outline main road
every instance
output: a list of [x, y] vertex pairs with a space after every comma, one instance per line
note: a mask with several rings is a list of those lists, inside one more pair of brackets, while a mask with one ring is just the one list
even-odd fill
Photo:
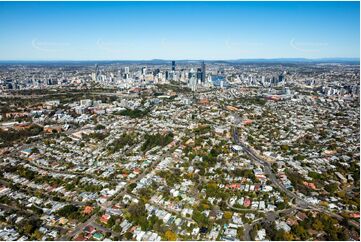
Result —
[[[309, 209], [324, 213], [337, 219], [340, 220], [346, 219], [340, 215], [330, 211], [320, 206], [314, 205], [302, 199], [302, 198], [286, 188], [277, 178], [273, 171], [271, 166], [269, 162], [262, 159], [257, 156], [252, 149], [243, 143], [239, 141], [238, 132], [236, 128], [232, 128], [233, 137], [234, 141], [237, 145], [240, 145], [245, 153], [254, 160], [258, 162], [263, 165], [264, 172], [267, 174], [270, 180], [277, 188], [285, 193], [289, 197], [295, 201], [295, 207], [301, 209]], [[348, 223], [360, 230], [360, 224], [352, 220], [348, 220]]]

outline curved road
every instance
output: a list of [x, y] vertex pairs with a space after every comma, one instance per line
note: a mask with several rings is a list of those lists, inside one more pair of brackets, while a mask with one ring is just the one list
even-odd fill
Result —
[[[278, 188], [282, 191], [289, 197], [295, 201], [296, 208], [303, 209], [310, 209], [318, 211], [326, 214], [335, 218], [343, 221], [344, 217], [338, 214], [332, 212], [322, 207], [315, 205], [311, 204], [304, 200], [294, 193], [284, 187], [284, 185], [278, 180], [273, 172], [270, 164], [266, 161], [261, 159], [246, 145], [240, 142], [239, 139], [238, 133], [236, 128], [232, 128], [234, 142], [242, 147], [245, 153], [249, 155], [252, 159], [262, 164], [265, 172], [268, 176], [271, 182]], [[360, 229], [360, 224], [352, 220], [348, 220], [349, 224], [356, 227], [358, 229]]]

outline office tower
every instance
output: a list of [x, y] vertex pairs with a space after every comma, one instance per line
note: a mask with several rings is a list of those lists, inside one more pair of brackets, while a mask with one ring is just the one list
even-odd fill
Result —
[[284, 92], [285, 95], [290, 95], [291, 93], [290, 89], [288, 88], [290, 87], [285, 87], [283, 92]]
[[190, 89], [194, 92], [196, 91], [197, 84], [197, 80], [193, 75], [189, 80], [189, 81], [188, 85]]
[[284, 76], [283, 75], [279, 75], [278, 81], [279, 83], [284, 81]]
[[203, 82], [203, 73], [201, 68], [198, 68], [197, 71], [197, 75], [196, 73], [197, 80], [201, 80], [199, 81]]
[[143, 67], [142, 70], [142, 75], [145, 75], [146, 73], [146, 67]]
[[275, 84], [276, 83], [276, 79], [273, 75], [271, 82], [273, 84]]
[[98, 77], [100, 73], [98, 65], [96, 64], [95, 68], [95, 72], [92, 78], [94, 81], [98, 81]]
[[5, 80], [5, 85], [7, 89], [13, 89], [14, 84], [13, 86], [13, 80], [9, 79], [11, 80]]
[[156, 76], [160, 73], [160, 69], [155, 69], [153, 73], [154, 76]]
[[175, 71], [176, 66], [175, 61], [172, 61], [172, 71]]
[[175, 80], [175, 73], [172, 71], [166, 71], [166, 80]]
[[95, 72], [91, 74], [92, 80], [95, 81], [96, 81], [96, 73]]
[[192, 67], [188, 74], [188, 79], [192, 79], [190, 78], [194, 77], [196, 78], [196, 73]]
[[202, 63], [202, 79], [201, 79], [203, 83], [205, 82], [206, 74], [206, 68], [204, 60]]
[[124, 79], [128, 79], [129, 77], [129, 67], [124, 67], [124, 72], [123, 77]]

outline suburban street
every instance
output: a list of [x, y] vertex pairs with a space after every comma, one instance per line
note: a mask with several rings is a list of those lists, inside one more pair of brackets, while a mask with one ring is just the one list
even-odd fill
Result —
[[[320, 212], [325, 213], [339, 220], [343, 220], [345, 218], [340, 215], [330, 211], [320, 206], [313, 205], [302, 199], [294, 193], [284, 187], [284, 186], [276, 177], [272, 170], [270, 163], [266, 161], [261, 159], [245, 144], [240, 142], [239, 139], [238, 133], [236, 128], [232, 128], [234, 142], [242, 147], [246, 154], [255, 161], [260, 163], [263, 167], [264, 172], [265, 172], [270, 180], [279, 190], [283, 192], [289, 197], [295, 201], [294, 207], [300, 209], [308, 209], [315, 210]], [[348, 220], [349, 224], [359, 229], [360, 228], [360, 224], [352, 220]]]
[[[140, 174], [135, 178], [128, 181], [126, 185], [117, 193], [119, 194], [114, 195], [111, 197], [104, 203], [100, 205], [101, 209], [100, 211], [104, 211], [108, 208], [112, 207], [114, 201], [124, 196], [127, 192], [128, 185], [139, 181], [152, 171], [162, 160], [170, 155], [170, 154], [171, 153], [167, 152], [161, 156], [158, 160], [154, 162]], [[82, 231], [86, 226], [91, 225], [95, 225], [96, 223], [96, 219], [98, 216], [98, 214], [93, 214], [88, 220], [81, 224], [77, 226], [69, 233], [60, 238], [60, 240], [69, 240]]]

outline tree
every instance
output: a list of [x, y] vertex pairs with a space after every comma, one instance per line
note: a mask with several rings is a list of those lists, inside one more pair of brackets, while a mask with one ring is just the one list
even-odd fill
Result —
[[144, 152], [149, 150], [156, 146], [162, 146], [162, 147], [167, 145], [173, 141], [173, 137], [174, 137], [173, 133], [169, 133], [165, 135], [162, 135], [158, 133], [154, 135], [152, 135], [146, 134], [144, 138], [145, 138], [145, 141], [142, 146], [141, 149]]
[[108, 221], [107, 226], [107, 227], [111, 227], [110, 228], [114, 226], [115, 222], [115, 217], [113, 216], [111, 216]]
[[168, 229], [165, 233], [165, 238], [169, 241], [176, 241], [177, 237], [175, 233], [169, 230]]
[[212, 182], [213, 183], [208, 183], [206, 190], [207, 195], [211, 197], [216, 196], [216, 195], [218, 191], [218, 187], [216, 183]]
[[127, 190], [129, 193], [138, 185], [136, 183], [132, 183], [128, 185]]
[[116, 234], [117, 233], [121, 232], [121, 229], [120, 224], [116, 224], [113, 228], [113, 230]]
[[124, 236], [128, 241], [132, 239], [133, 234], [131, 232], [127, 231], [124, 235]]
[[65, 185], [65, 189], [69, 191], [73, 190], [75, 188], [75, 184], [71, 182], [70, 182]]
[[255, 238], [257, 235], [257, 229], [256, 228], [252, 228], [250, 232], [250, 236], [251, 240], [255, 240]]
[[335, 183], [331, 183], [327, 185], [326, 184], [325, 189], [326, 191], [331, 193], [332, 194], [337, 191], [338, 187], [339, 186]]
[[242, 228], [238, 228], [237, 233], [239, 239], [243, 239], [244, 233], [244, 229]]
[[132, 217], [137, 217], [142, 216], [146, 214], [145, 207], [144, 202], [143, 204], [140, 200], [138, 203], [133, 203], [128, 207], [128, 211]]
[[95, 128], [96, 130], [100, 130], [105, 129], [105, 126], [100, 124], [98, 124]]
[[323, 231], [324, 227], [322, 223], [319, 219], [317, 219], [317, 217], [312, 225], [313, 228], [318, 231]]
[[288, 145], [282, 145], [280, 146], [281, 150], [285, 152], [289, 150], [289, 149]]
[[35, 230], [33, 234], [33, 236], [36, 240], [41, 241], [43, 236], [43, 235], [39, 230]]
[[295, 235], [299, 237], [303, 240], [307, 239], [307, 232], [304, 228], [304, 227], [300, 225], [296, 225], [293, 227], [293, 231]]
[[38, 148], [36, 147], [32, 148], [32, 149], [31, 153], [34, 154], [34, 153], [38, 154], [40, 152]]
[[283, 240], [286, 241], [290, 241], [294, 240], [294, 236], [290, 233], [286, 232], [283, 234]]
[[23, 228], [23, 232], [28, 235], [32, 234], [34, 230], [34, 226], [30, 223], [28, 223], [24, 225]]
[[71, 204], [69, 205], [67, 205], [62, 208], [57, 212], [59, 216], [65, 217], [73, 219], [78, 217], [80, 216], [79, 209], [78, 207]]
[[277, 204], [277, 208], [280, 210], [285, 209], [286, 205], [284, 202], [281, 202]]
[[141, 118], [145, 116], [149, 113], [150, 110], [143, 110], [145, 111], [138, 109], [133, 109], [135, 110], [127, 109], [125, 110], [114, 114], [116, 114], [124, 116], [129, 116], [131, 118]]
[[205, 215], [200, 212], [199, 210], [195, 210], [193, 213], [192, 217], [194, 221], [195, 221], [200, 225], [207, 224], [208, 220], [205, 216]]
[[148, 188], [141, 188], [138, 192], [141, 197], [148, 199], [151, 197], [151, 190]]
[[225, 212], [224, 213], [224, 218], [227, 219], [231, 219], [233, 214], [231, 213], [233, 212], [227, 211]]

